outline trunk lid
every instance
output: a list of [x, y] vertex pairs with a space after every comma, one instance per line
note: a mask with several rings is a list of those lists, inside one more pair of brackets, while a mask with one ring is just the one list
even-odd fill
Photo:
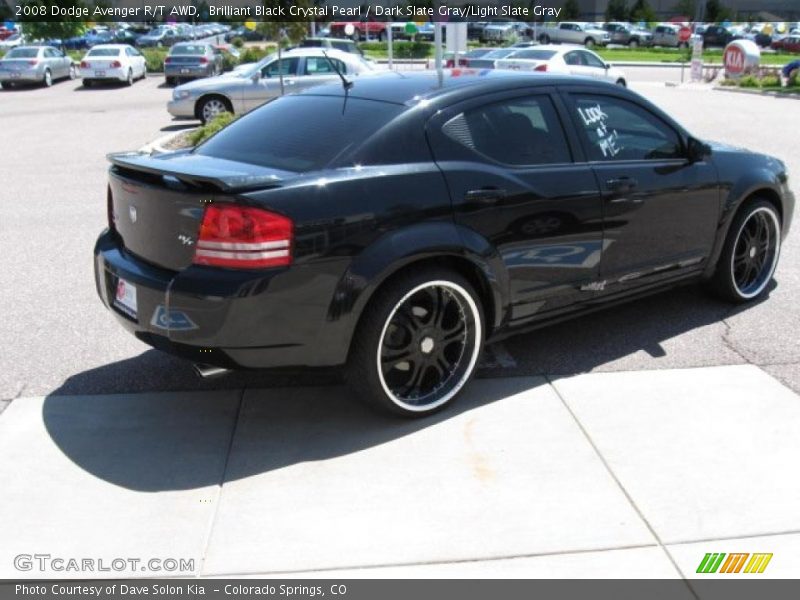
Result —
[[109, 193], [115, 228], [127, 250], [138, 257], [154, 265], [176, 271], [182, 270], [192, 264], [197, 238], [205, 207], [212, 202], [230, 201], [228, 194], [255, 188], [277, 187], [284, 178], [292, 173], [182, 152], [153, 156], [138, 154], [121, 154], [108, 156], [112, 164], [109, 179]]

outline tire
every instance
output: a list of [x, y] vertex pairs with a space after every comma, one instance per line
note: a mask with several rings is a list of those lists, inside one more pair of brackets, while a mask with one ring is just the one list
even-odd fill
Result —
[[625, 79], [619, 78], [615, 83], [620, 86], [623, 87], [627, 87], [627, 83], [626, 83]]
[[545, 45], [550, 44], [551, 40], [549, 35], [545, 34], [542, 34], [539, 39], [540, 43]]
[[176, 83], [176, 78], [172, 77], [165, 77], [165, 82], [167, 86], [174, 86]]
[[131, 68], [129, 68], [125, 82], [126, 86], [132, 86], [134, 81], [133, 77], [133, 73]]
[[587, 48], [591, 48], [595, 47], [596, 44], [594, 39], [592, 38], [587, 38], [584, 42], [584, 46]]
[[639, 44], [638, 40], [636, 39], [631, 39], [628, 44], [628, 46], [632, 49], [638, 48]]
[[730, 302], [739, 303], [747, 302], [761, 296], [772, 279], [780, 255], [781, 235], [781, 221], [775, 206], [767, 200], [757, 198], [743, 205], [733, 219], [713, 276], [710, 282], [711, 289], [721, 298]]
[[484, 319], [478, 297], [470, 283], [458, 273], [442, 268], [423, 268], [400, 275], [378, 291], [365, 310], [354, 337], [346, 372], [347, 380], [359, 398], [374, 408], [386, 413], [407, 417], [422, 417], [442, 409], [453, 401], [466, 385], [477, 367], [484, 339]]
[[83, 78], [85, 79], [82, 79], [82, 86], [86, 88], [88, 88], [92, 87], [92, 80]]
[[378, 42], [382, 42], [385, 41], [386, 37], [386, 35], [385, 31], [380, 31], [378, 34]]
[[49, 69], [45, 69], [42, 82], [43, 87], [51, 87], [53, 83], [52, 74], [50, 70]]
[[147, 67], [146, 64], [143, 68], [141, 78], [142, 80], [146, 80], [147, 76]]
[[69, 74], [68, 76], [70, 80], [72, 80], [76, 79], [77, 75], [77, 71], [74, 65], [71, 65], [69, 69]]
[[219, 114], [226, 112], [234, 113], [229, 101], [224, 97], [216, 95], [207, 96], [198, 101], [197, 115], [204, 124]]

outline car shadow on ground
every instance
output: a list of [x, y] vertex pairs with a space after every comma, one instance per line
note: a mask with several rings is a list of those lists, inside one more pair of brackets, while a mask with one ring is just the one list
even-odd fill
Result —
[[[717, 322], [753, 305], [735, 307], [715, 300], [696, 287], [686, 287], [506, 340], [509, 349], [524, 347], [528, 352], [522, 365], [501, 371], [488, 367], [481, 370], [479, 377], [503, 376], [492, 384], [476, 381], [453, 406], [429, 418], [410, 421], [381, 416], [354, 401], [337, 371], [281, 371], [237, 372], [220, 379], [200, 380], [187, 362], [154, 351], [73, 375], [44, 400], [42, 417], [47, 431], [57, 447], [79, 467], [101, 479], [126, 488], [143, 491], [190, 489], [235, 480], [302, 462], [337, 457], [391, 441], [520, 392], [545, 384], [546, 378], [511, 377], [507, 375], [574, 374], [585, 372], [644, 349], [653, 357], [664, 353], [661, 342]], [[167, 390], [230, 390], [227, 394], [212, 396], [200, 394], [158, 395]], [[128, 392], [154, 392], [143, 396]], [[98, 396], [117, 393], [121, 396]]]
[[189, 122], [184, 122], [184, 123], [169, 125], [161, 128], [160, 131], [163, 132], [173, 132], [186, 130], [195, 128], [197, 126], [193, 123]]

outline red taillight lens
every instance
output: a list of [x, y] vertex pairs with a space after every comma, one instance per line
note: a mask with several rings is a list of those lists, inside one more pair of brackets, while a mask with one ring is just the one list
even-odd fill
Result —
[[291, 250], [293, 238], [293, 222], [284, 216], [261, 209], [237, 205], [210, 205], [205, 210], [196, 247], [194, 259], [195, 264], [235, 268], [258, 268], [291, 265]]
[[533, 71], [542, 72], [546, 72], [547, 70], [548, 65], [546, 64], [541, 64], [543, 65], [539, 65], [533, 69], [535, 70]]
[[110, 68], [120, 68], [122, 65], [120, 61], [115, 61], [117, 60], [110, 62]]
[[171, 57], [166, 57], [164, 62], [167, 64], [171, 63], [172, 59]]
[[29, 65], [34, 66], [38, 64], [38, 60], [29, 60], [28, 63]]
[[81, 61], [80, 66], [80, 67], [84, 69], [88, 69], [89, 67], [89, 62], [85, 61]]
[[107, 189], [107, 216], [108, 226], [109, 230], [114, 231], [115, 229], [115, 223], [112, 194], [110, 186]]
[[201, 57], [199, 60], [200, 64], [206, 64], [209, 62], [207, 57]]

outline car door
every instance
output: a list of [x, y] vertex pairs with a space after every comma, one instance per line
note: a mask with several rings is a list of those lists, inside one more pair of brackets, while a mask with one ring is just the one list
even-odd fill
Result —
[[582, 54], [583, 60], [588, 72], [590, 72], [590, 76], [603, 80], [612, 79], [609, 75], [609, 70], [605, 62], [592, 52], [587, 50], [578, 51]]
[[452, 198], [454, 218], [466, 236], [486, 240], [505, 266], [512, 305], [511, 321], [520, 323], [550, 314], [591, 295], [581, 288], [597, 279], [602, 249], [602, 214], [598, 188], [591, 168], [583, 159], [573, 130], [563, 126], [565, 115], [559, 99], [548, 89], [537, 88], [479, 97], [438, 112], [428, 123], [427, 132], [435, 158], [446, 179]]
[[299, 57], [282, 57], [280, 61], [276, 58], [260, 68], [260, 78], [246, 84], [242, 95], [245, 112], [249, 111], [271, 99], [281, 94], [281, 73], [283, 77], [284, 93], [290, 93], [296, 90], [297, 73], [299, 65]]
[[583, 149], [596, 175], [603, 199], [604, 225], [604, 249], [601, 266], [601, 280], [609, 285], [623, 282], [627, 285], [634, 285], [658, 274], [699, 268], [710, 255], [720, 213], [720, 198], [716, 170], [708, 160], [691, 161], [688, 157], [685, 137], [673, 123], [648, 105], [622, 93], [594, 91], [586, 88], [574, 88], [564, 94], [570, 116], [578, 130]]

